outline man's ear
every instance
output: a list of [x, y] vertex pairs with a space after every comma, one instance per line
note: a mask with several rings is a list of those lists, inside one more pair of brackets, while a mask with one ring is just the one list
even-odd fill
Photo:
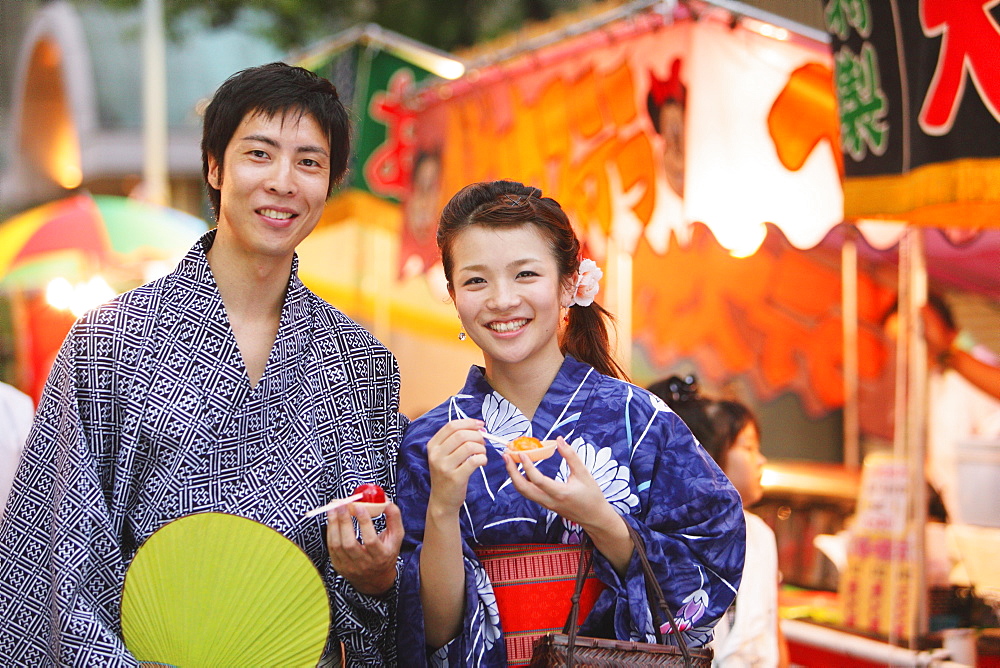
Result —
[[213, 156], [209, 155], [207, 159], [208, 163], [207, 183], [213, 188], [217, 190], [221, 190], [221, 168], [219, 163]]

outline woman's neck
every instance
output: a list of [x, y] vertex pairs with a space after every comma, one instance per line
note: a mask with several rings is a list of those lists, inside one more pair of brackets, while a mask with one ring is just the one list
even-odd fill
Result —
[[516, 407], [530, 421], [559, 371], [564, 358], [560, 352], [557, 358], [548, 359], [531, 364], [521, 363], [508, 365], [486, 362], [486, 379], [492, 388]]

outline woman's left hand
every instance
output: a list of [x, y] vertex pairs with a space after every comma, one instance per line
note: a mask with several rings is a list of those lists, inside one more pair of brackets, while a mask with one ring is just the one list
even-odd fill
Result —
[[[508, 473], [516, 490], [527, 498], [571, 521], [581, 525], [586, 530], [598, 520], [611, 518], [603, 512], [594, 512], [605, 507], [614, 514], [614, 518], [619, 517], [606, 499], [601, 488], [574, 449], [560, 436], [556, 438], [558, 452], [564, 457], [569, 469], [569, 475], [565, 482], [556, 481], [540, 472], [525, 454], [504, 452], [503, 456]], [[523, 466], [523, 474], [517, 470], [518, 463]]]
[[[567, 463], [570, 472], [565, 482], [558, 482], [542, 474], [525, 454], [519, 453], [516, 457], [508, 452], [502, 454], [509, 475], [516, 490], [529, 499], [581, 526], [593, 541], [594, 545], [608, 560], [619, 575], [623, 578], [632, 556], [633, 546], [624, 519], [605, 497], [603, 491], [575, 450], [567, 444], [562, 437], [557, 437], [557, 449]], [[516, 469], [519, 462], [522, 466], [523, 474]]]

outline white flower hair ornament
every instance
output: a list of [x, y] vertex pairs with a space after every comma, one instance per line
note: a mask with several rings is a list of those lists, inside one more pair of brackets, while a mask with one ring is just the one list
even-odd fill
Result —
[[603, 272], [594, 261], [588, 258], [585, 258], [581, 260], [577, 273], [577, 278], [572, 300], [570, 306], [574, 305], [586, 307], [591, 305], [599, 290], [599, 282], [603, 276]]

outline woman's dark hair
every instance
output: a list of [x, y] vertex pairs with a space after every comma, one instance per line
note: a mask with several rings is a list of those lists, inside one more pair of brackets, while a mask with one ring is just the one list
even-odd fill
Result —
[[748, 424], [752, 424], [759, 431], [757, 420], [751, 411], [742, 403], [728, 400], [712, 400], [699, 394], [697, 382], [693, 376], [683, 378], [672, 376], [667, 379], [659, 381], [646, 388], [660, 398], [682, 419], [696, 438], [709, 453], [720, 467], [724, 467], [726, 455], [739, 435]]
[[335, 87], [331, 82], [306, 69], [276, 62], [243, 70], [228, 78], [217, 90], [205, 111], [202, 144], [203, 176], [206, 182], [209, 198], [217, 220], [220, 212], [221, 192], [208, 183], [209, 156], [217, 162], [221, 175], [225, 150], [240, 124], [250, 114], [260, 114], [267, 118], [287, 114], [312, 117], [328, 139], [330, 147], [330, 177], [328, 196], [346, 172], [350, 148], [350, 130], [348, 116]]
[[[441, 253], [444, 272], [451, 291], [453, 266], [452, 248], [457, 235], [472, 225], [497, 228], [533, 225], [548, 242], [557, 264], [560, 280], [565, 284], [573, 280], [581, 260], [580, 243], [566, 214], [554, 199], [543, 196], [541, 190], [509, 179], [470, 184], [454, 195], [442, 211], [437, 233], [437, 243]], [[560, 350], [592, 366], [600, 373], [627, 380], [627, 374], [611, 355], [606, 320], [613, 323], [613, 316], [595, 301], [589, 307], [573, 306], [568, 309], [568, 322], [560, 341]]]

